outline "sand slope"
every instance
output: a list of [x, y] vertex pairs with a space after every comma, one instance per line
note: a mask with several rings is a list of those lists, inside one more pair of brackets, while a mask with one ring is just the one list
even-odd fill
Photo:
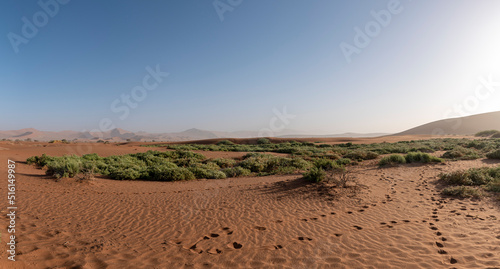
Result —
[[[56, 182], [46, 177], [42, 171], [22, 163], [18, 165], [19, 239], [19, 261], [14, 264], [6, 260], [6, 254], [0, 255], [0, 268], [454, 268], [500, 268], [500, 211], [498, 202], [488, 200], [476, 201], [442, 198], [438, 193], [440, 186], [435, 184], [440, 172], [464, 168], [498, 164], [483, 160], [454, 162], [444, 165], [407, 166], [378, 169], [373, 160], [351, 169], [359, 185], [356, 192], [350, 189], [340, 191], [325, 185], [309, 184], [298, 175], [181, 182], [162, 182], [118, 181], [100, 178], [91, 183], [79, 183], [72, 179], [66, 179]], [[9, 157], [21, 161], [41, 151], [54, 155], [62, 155], [67, 150], [62, 146], [44, 146], [1, 144], [0, 156], [2, 165]], [[98, 145], [92, 150], [105, 155], [142, 151], [148, 149], [129, 146]], [[5, 253], [6, 230], [2, 230], [0, 252]], [[2, 199], [2, 215], [5, 215], [6, 199]], [[0, 192], [5, 193], [6, 184], [0, 184]], [[2, 216], [0, 225], [6, 227], [6, 218]], [[6, 175], [5, 165], [1, 166], [2, 178]]]
[[407, 135], [442, 135], [446, 134], [469, 135], [473, 135], [478, 132], [491, 129], [500, 130], [500, 111], [493, 112], [455, 118], [436, 121], [421, 125], [397, 134], [395, 134], [396, 136]]

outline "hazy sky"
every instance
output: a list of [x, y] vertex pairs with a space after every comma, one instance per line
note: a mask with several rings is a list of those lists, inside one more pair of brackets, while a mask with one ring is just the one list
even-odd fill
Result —
[[[99, 129], [102, 123], [133, 131], [166, 132], [195, 128], [226, 131], [255, 130], [277, 126], [305, 132], [328, 133], [355, 132], [398, 132], [424, 123], [449, 117], [500, 110], [500, 41], [500, 1], [356, 1], [240, 0], [200, 1], [191, 0], [163, 1], [90, 1], [62, 0], [20, 1], [0, 1], [0, 94], [0, 130], [6, 130], [32, 127], [43, 130], [81, 130]], [[286, 113], [296, 116], [282, 120], [273, 110], [282, 112], [286, 106]]]

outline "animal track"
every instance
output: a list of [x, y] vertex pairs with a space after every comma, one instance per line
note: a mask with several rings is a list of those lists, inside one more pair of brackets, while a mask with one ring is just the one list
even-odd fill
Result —
[[238, 242], [233, 242], [232, 245], [234, 249], [241, 249], [243, 247], [242, 244], [236, 243]]

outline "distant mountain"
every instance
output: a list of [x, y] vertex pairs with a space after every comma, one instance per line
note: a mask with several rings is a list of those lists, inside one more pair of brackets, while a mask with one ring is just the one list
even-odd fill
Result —
[[[0, 131], [0, 139], [21, 140], [26, 140], [26, 139], [43, 141], [58, 140], [65, 139], [69, 141], [96, 141], [101, 140], [117, 142], [124, 141], [181, 141], [226, 138], [253, 138], [259, 136], [259, 132], [251, 131], [224, 132], [203, 130], [194, 128], [180, 132], [166, 133], [162, 133], [132, 132], [118, 128], [105, 132], [87, 132], [65, 131], [55, 132], [43, 131], [31, 128], [27, 129], [4, 131]], [[276, 134], [277, 137], [287, 138], [319, 137], [371, 137], [385, 135], [380, 133], [374, 134], [365, 134], [347, 133], [339, 135], [297, 135], [298, 131], [288, 130], [284, 130]]]
[[343, 133], [341, 134], [321, 135], [285, 135], [279, 136], [277, 137], [284, 138], [322, 138], [341, 137], [359, 138], [364, 137], [376, 137], [390, 135], [390, 133]]
[[393, 135], [442, 135], [446, 134], [467, 135], [472, 135], [480, 131], [493, 129], [500, 130], [500, 111], [494, 112], [474, 115], [470, 116], [440, 120], [422, 125]]

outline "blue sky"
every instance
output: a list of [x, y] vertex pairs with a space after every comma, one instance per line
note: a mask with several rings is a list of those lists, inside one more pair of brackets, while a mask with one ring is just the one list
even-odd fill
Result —
[[[493, 85], [500, 80], [500, 1], [332, 1], [264, 0], [220, 1], [222, 7], [229, 7], [221, 19], [212, 1], [69, 1], [65, 4], [51, 0], [41, 0], [54, 13], [44, 22], [43, 12], [47, 13], [37, 1], [20, 1], [9, 0], [0, 2], [0, 88], [0, 130], [6, 130], [32, 127], [43, 130], [97, 130], [102, 119], [109, 119], [114, 126], [132, 131], [169, 132], [195, 128], [226, 131], [267, 129], [274, 116], [273, 109], [295, 115], [285, 128], [311, 133], [374, 132], [398, 132], [433, 120], [500, 110], [500, 86], [494, 86], [492, 91], [483, 88], [479, 96], [475, 89], [482, 86], [480, 81], [488, 78]], [[149, 74], [146, 67], [156, 68], [169, 74], [130, 110], [126, 117], [116, 109], [127, 104], [119, 98], [130, 94]], [[24, 16], [30, 24], [38, 20], [37, 34], [29, 38], [23, 34]], [[356, 26], [371, 40], [367, 46], [356, 47]], [[371, 11], [392, 16], [384, 26], [372, 16]], [[341, 48], [342, 43], [357, 48], [358, 53], [351, 54], [348, 61]], [[12, 42], [14, 35], [17, 41], [24, 38], [25, 43]], [[115, 109], [110, 106], [116, 100]]]

